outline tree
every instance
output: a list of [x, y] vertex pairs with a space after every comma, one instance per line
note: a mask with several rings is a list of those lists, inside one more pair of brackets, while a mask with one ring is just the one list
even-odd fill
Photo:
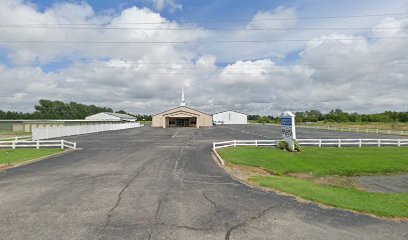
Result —
[[259, 117], [256, 121], [258, 123], [272, 123], [272, 120], [267, 116], [263, 116]]

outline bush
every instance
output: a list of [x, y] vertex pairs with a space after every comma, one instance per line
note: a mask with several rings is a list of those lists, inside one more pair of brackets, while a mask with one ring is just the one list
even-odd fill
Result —
[[[290, 149], [289, 144], [285, 141], [279, 141], [277, 145], [277, 148], [280, 149], [289, 151], [293, 152], [292, 151], [292, 149]], [[298, 142], [295, 139], [294, 149], [293, 151], [296, 152], [302, 152], [303, 150]]]
[[285, 141], [279, 141], [278, 145], [277, 146], [278, 149], [286, 150], [290, 150], [289, 148], [289, 144]]
[[295, 139], [294, 144], [295, 142], [294, 151], [301, 152], [303, 151], [303, 149], [300, 145], [298, 141], [297, 142]]
[[256, 121], [258, 123], [270, 123], [273, 121], [267, 116], [261, 116], [263, 117], [259, 117]]

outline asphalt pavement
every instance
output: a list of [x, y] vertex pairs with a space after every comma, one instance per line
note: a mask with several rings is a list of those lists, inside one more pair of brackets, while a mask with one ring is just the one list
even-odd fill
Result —
[[[238, 139], [278, 139], [281, 131], [276, 126], [243, 126], [220, 126], [205, 129], [181, 128], [158, 129], [148, 127], [78, 136], [67, 139], [74, 141], [83, 149], [0, 173], [0, 239], [224, 239], [408, 239], [408, 222], [385, 220], [334, 208], [325, 208], [312, 203], [299, 202], [294, 198], [249, 187], [230, 177], [214, 160], [211, 151], [211, 142]], [[298, 129], [298, 138], [331, 137], [350, 137], [391, 138], [384, 136], [305, 129]]]

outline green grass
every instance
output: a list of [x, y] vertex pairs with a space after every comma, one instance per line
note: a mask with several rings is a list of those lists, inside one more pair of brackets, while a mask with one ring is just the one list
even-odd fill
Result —
[[42, 157], [56, 153], [63, 151], [64, 150], [58, 149], [17, 149], [13, 150], [9, 149], [0, 149], [0, 164], [6, 164], [11, 163], [9, 164], [14, 165], [23, 162]]
[[140, 120], [139, 122], [139, 120], [136, 122], [146, 125], [151, 125], [152, 123], [152, 121], [146, 121]]
[[[308, 147], [304, 148], [304, 152], [298, 153], [288, 152], [273, 148], [249, 147], [222, 148], [218, 151], [224, 160], [231, 164], [262, 168], [279, 176], [253, 176], [248, 179], [261, 186], [278, 190], [299, 196], [303, 198], [336, 207], [344, 208], [387, 217], [408, 217], [408, 193], [391, 194], [385, 193], [373, 193], [355, 189], [353, 184], [342, 185], [338, 183], [331, 184], [323, 183], [321, 177], [332, 178], [334, 174], [353, 183], [348, 176], [369, 175], [378, 175], [402, 173], [408, 172], [408, 147], [372, 147], [354, 148], [350, 147], [340, 148], [322, 148]], [[284, 176], [288, 173], [312, 173], [311, 178], [299, 178]]]
[[287, 173], [298, 173], [309, 172], [316, 176], [338, 175], [345, 176], [380, 175], [403, 173], [408, 172], [408, 148], [404, 147], [369, 147], [357, 148], [353, 147], [335, 148], [325, 148], [305, 147], [304, 152], [298, 153], [292, 153], [283, 151], [275, 148], [247, 147], [238, 147], [236, 148], [224, 148], [219, 150], [221, 157], [229, 163], [239, 165], [258, 167], [262, 168], [270, 172], [274, 172], [278, 175], [283, 175]]
[[0, 131], [0, 138], [4, 137], [15, 136], [22, 136], [31, 135], [31, 132], [21, 132], [23, 131], [19, 132], [4, 131]]
[[375, 214], [380, 216], [391, 217], [408, 217], [408, 193], [393, 194], [379, 193], [372, 193], [360, 191], [352, 188], [346, 188], [327, 186], [322, 186], [314, 184], [311, 180], [277, 176], [254, 176], [250, 178], [250, 180], [264, 187], [272, 188], [299, 196], [303, 198], [325, 204], [331, 206], [350, 209], [362, 212]]

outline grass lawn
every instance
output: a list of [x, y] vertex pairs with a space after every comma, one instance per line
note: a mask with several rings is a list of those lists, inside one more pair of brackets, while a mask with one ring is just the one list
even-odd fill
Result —
[[0, 131], [0, 138], [6, 137], [7, 139], [7, 137], [22, 136], [31, 135], [31, 132], [16, 132], [4, 131]]
[[[251, 176], [249, 180], [259, 185], [296, 195], [306, 199], [337, 207], [345, 208], [386, 217], [403, 217], [408, 218], [408, 193], [391, 194], [385, 193], [371, 193], [356, 189], [354, 184], [348, 184], [353, 181], [349, 176], [379, 175], [403, 173], [408, 173], [408, 147], [370, 147], [356, 148], [352, 147], [338, 148], [325, 148], [305, 147], [304, 152], [298, 153], [287, 152], [274, 148], [250, 147], [221, 148], [219, 152], [222, 158], [229, 164], [261, 168], [277, 176]], [[336, 182], [339, 179], [343, 181]]]
[[408, 193], [391, 194], [381, 193], [372, 193], [361, 191], [351, 188], [344, 188], [329, 186], [323, 186], [317, 185], [308, 179], [303, 179], [281, 176], [253, 176], [248, 180], [255, 182], [261, 186], [276, 189], [296, 195], [306, 199], [337, 207], [350, 209], [362, 212], [375, 214], [380, 216], [393, 217], [403, 217], [408, 218]]
[[353, 147], [335, 148], [328, 148], [306, 147], [303, 153], [292, 153], [283, 151], [275, 148], [249, 147], [238, 147], [236, 148], [224, 148], [219, 150], [221, 157], [231, 164], [259, 167], [279, 175], [283, 175], [287, 173], [300, 173], [309, 172], [316, 176], [338, 175], [345, 176], [380, 175], [408, 172], [408, 148], [404, 147], [367, 147], [357, 148]]
[[13, 149], [15, 150], [9, 149], [0, 149], [0, 165], [8, 164], [9, 162], [12, 166], [13, 165], [30, 160], [35, 159], [49, 155], [63, 151], [62, 149], [58, 149], [52, 148], [54, 149]]
[[139, 122], [139, 120], [136, 122], [146, 125], [151, 125], [152, 123], [152, 121], [146, 121], [140, 120]]

